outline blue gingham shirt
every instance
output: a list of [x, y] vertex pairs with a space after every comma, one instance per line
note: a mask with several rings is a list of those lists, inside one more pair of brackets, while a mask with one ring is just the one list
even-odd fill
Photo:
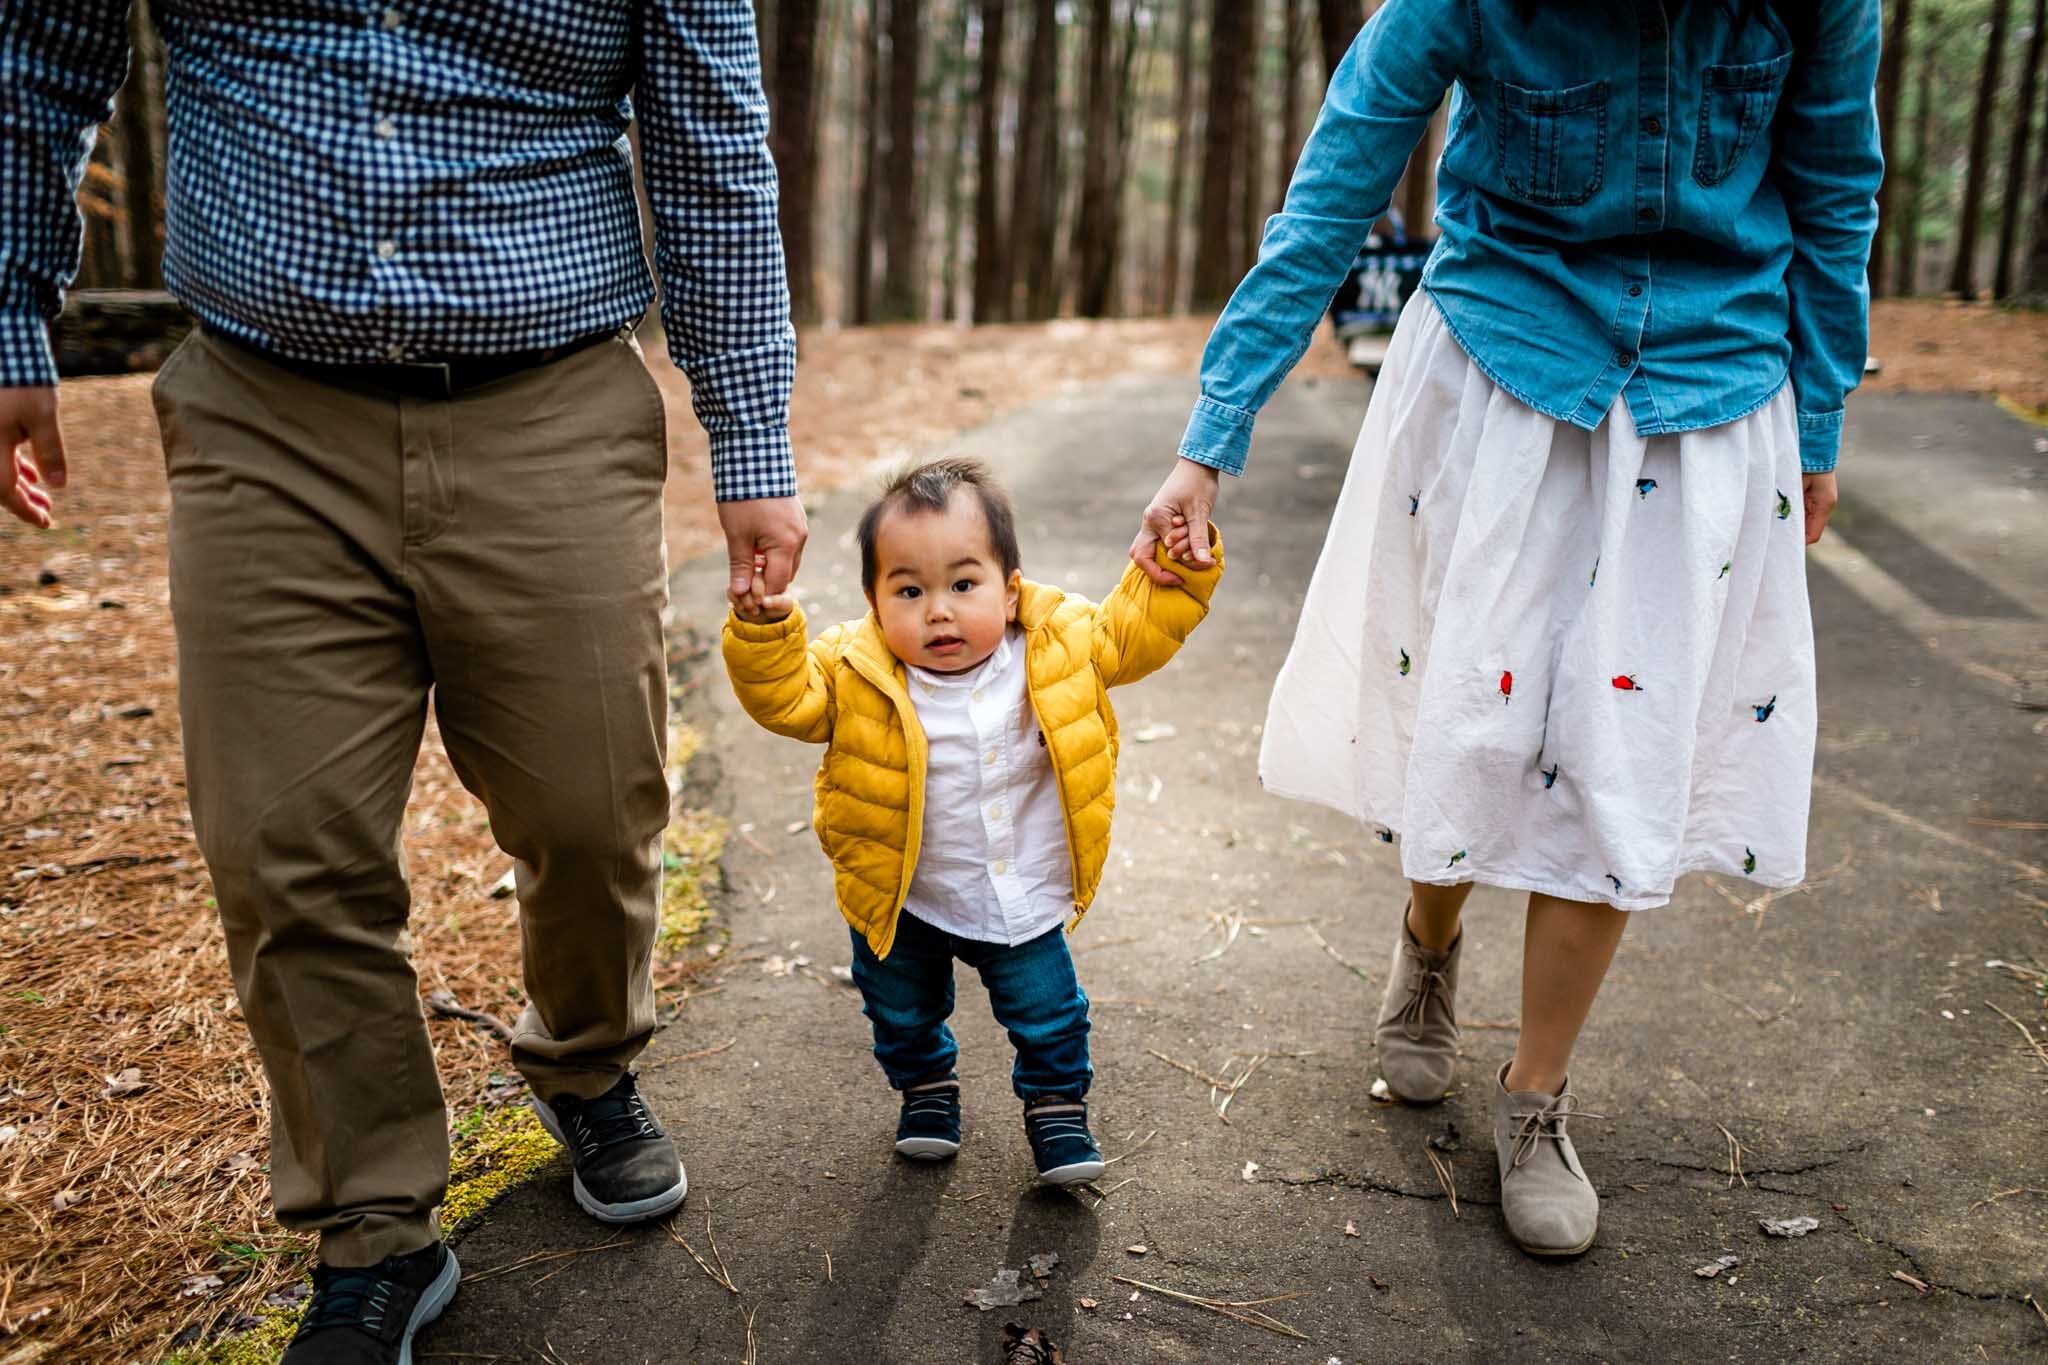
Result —
[[[636, 321], [652, 301], [626, 131], [637, 99], [670, 353], [691, 381], [695, 410], [710, 436], [715, 496], [724, 501], [795, 493], [786, 421], [795, 357], [752, 6], [745, 0], [163, 0], [151, 6], [169, 51], [166, 284], [204, 324], [294, 359], [349, 363], [479, 356], [548, 347]], [[0, 5], [0, 387], [54, 383], [46, 325], [78, 267], [82, 224], [74, 202], [97, 124], [108, 118], [127, 62], [127, 0], [5, 0]]]

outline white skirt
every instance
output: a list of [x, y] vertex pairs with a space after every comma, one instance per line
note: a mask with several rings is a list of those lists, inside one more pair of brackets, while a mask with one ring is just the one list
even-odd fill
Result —
[[1635, 910], [1666, 904], [1679, 874], [1705, 869], [1785, 888], [1802, 881], [1815, 739], [1815, 664], [1806, 580], [1795, 408], [1789, 386], [1751, 415], [1703, 431], [1641, 437], [1621, 400], [1591, 434], [1538, 413], [1499, 389], [1469, 360], [1432, 301], [1419, 293], [1402, 313], [1270, 706], [1261, 755], [1261, 779], [1273, 793], [1327, 805], [1371, 824], [1399, 850], [1403, 875], [1423, 883], [1475, 882]]

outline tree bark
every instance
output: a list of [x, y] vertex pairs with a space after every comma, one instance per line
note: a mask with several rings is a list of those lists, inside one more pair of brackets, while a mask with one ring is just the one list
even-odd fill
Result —
[[162, 234], [161, 198], [162, 172], [153, 125], [162, 108], [161, 72], [156, 63], [154, 37], [145, 0], [137, 0], [128, 17], [131, 52], [129, 72], [117, 102], [122, 177], [124, 181], [127, 283], [132, 288], [153, 289], [161, 286]]
[[1283, 79], [1281, 106], [1279, 159], [1277, 164], [1276, 191], [1271, 201], [1276, 212], [1282, 207], [1302, 146], [1300, 74], [1308, 59], [1308, 37], [1301, 10], [1302, 0], [1285, 0], [1284, 12]]
[[1235, 287], [1238, 272], [1233, 232], [1241, 139], [1238, 124], [1243, 104], [1241, 86], [1249, 74], [1250, 13], [1240, 0], [1214, 0], [1211, 20], [1207, 115], [1196, 227], [1197, 235], [1193, 266], [1192, 303], [1199, 310], [1220, 308]]
[[1920, 60], [1915, 80], [1914, 157], [1907, 179], [1907, 200], [1900, 224], [1899, 257], [1894, 292], [1905, 297], [1916, 295], [1918, 288], [1919, 237], [1932, 135], [1932, 83], [1940, 49], [1939, 30], [1930, 25], [1920, 45]]
[[949, 48], [942, 65], [950, 95], [945, 112], [947, 146], [943, 185], [944, 210], [942, 259], [937, 317], [952, 321], [962, 315], [960, 277], [963, 252], [965, 155], [972, 96], [969, 79], [969, 5], [966, 0], [955, 0]]
[[1009, 316], [1009, 276], [1000, 210], [1000, 124], [1006, 0], [981, 0], [980, 73], [977, 89], [977, 166], [973, 316], [975, 323], [1005, 321]]
[[882, 0], [870, 0], [863, 47], [864, 65], [864, 91], [861, 146], [862, 164], [857, 200], [853, 249], [849, 263], [852, 323], [862, 326], [874, 320], [873, 267], [874, 230], [879, 186], [881, 139], [881, 57], [880, 26]]
[[921, 162], [916, 143], [919, 71], [922, 42], [920, 0], [888, 0], [889, 28], [889, 82], [886, 154], [886, 259], [878, 311], [883, 321], [905, 321], [919, 316], [922, 220], [917, 170]]
[[1439, 137], [1445, 116], [1441, 106], [1425, 126], [1419, 143], [1413, 151], [1397, 189], [1396, 201], [1401, 207], [1403, 233], [1411, 240], [1421, 240], [1431, 231], [1436, 190], [1435, 173]]
[[[1876, 96], [1883, 159], [1886, 166], [1898, 165], [1895, 158], [1905, 63], [1909, 49], [1912, 0], [1892, 0], [1890, 24], [1884, 41], [1877, 81]], [[1895, 233], [1893, 179], [1889, 174], [1882, 179], [1877, 193], [1878, 227], [1872, 243], [1867, 272], [1872, 296], [1881, 296], [1887, 291], [1888, 240]]]
[[1167, 226], [1164, 250], [1162, 311], [1170, 315], [1179, 311], [1180, 305], [1187, 164], [1193, 134], [1194, 112], [1194, 35], [1198, 0], [1181, 0], [1181, 25], [1177, 50], [1174, 138], [1168, 188]]
[[1117, 134], [1118, 92], [1112, 88], [1113, 52], [1117, 29], [1112, 0], [1089, 0], [1085, 94], [1086, 101], [1084, 159], [1079, 214], [1075, 230], [1076, 285], [1075, 310], [1078, 316], [1096, 318], [1107, 315], [1114, 258], [1115, 157]]
[[1984, 193], [1991, 156], [1991, 127], [2000, 84], [2010, 0], [1992, 0], [1990, 29], [1975, 105], [1963, 201], [1959, 216], [1954, 260], [1949, 283], [1950, 292], [1967, 301], [1975, 297], [1975, 267]]
[[1993, 298], [2003, 300], [2011, 295], [2014, 284], [2014, 253], [2021, 221], [2028, 205], [2027, 172], [2036, 88], [2039, 83], [2044, 41], [2048, 41], [2048, 0], [2035, 0], [2031, 33], [2026, 52], [2017, 102], [2017, 118], [2011, 134], [1994, 274]]
[[1057, 72], [1058, 38], [1057, 0], [1034, 0], [1033, 30], [1019, 115], [1011, 201], [1010, 250], [1014, 296], [1022, 302], [1021, 317], [1034, 318], [1050, 317], [1057, 297], [1052, 268], [1058, 216], [1057, 150]]
[[1266, 130], [1261, 119], [1258, 95], [1260, 60], [1265, 44], [1264, 18], [1258, 0], [1239, 0], [1246, 12], [1251, 45], [1245, 59], [1245, 70], [1240, 85], [1241, 98], [1238, 133], [1241, 143], [1239, 197], [1240, 213], [1236, 248], [1239, 275], [1248, 271], [1257, 259], [1265, 201], [1264, 177]]
[[1324, 78], [1326, 84], [1355, 39], [1364, 22], [1364, 0], [1318, 0], [1318, 23], [1322, 49]]
[[2024, 298], [2031, 307], [2048, 307], [2048, 91], [2043, 91], [2044, 131], [2039, 165], [2036, 171], [2034, 187], [2034, 204], [2031, 243], [2022, 277]]
[[793, 317], [798, 324], [815, 324], [821, 317], [816, 274], [818, 83], [817, 42], [821, 0], [781, 0], [776, 16], [771, 107], [771, 148], [778, 172], [780, 190], [779, 217]]

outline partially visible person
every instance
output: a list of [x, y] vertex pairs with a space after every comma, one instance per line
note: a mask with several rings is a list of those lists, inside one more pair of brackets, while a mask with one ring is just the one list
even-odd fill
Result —
[[[638, 104], [668, 336], [711, 441], [712, 481], [738, 592], [784, 590], [806, 541], [785, 422], [794, 361], [752, 7], [746, 1], [398, 0], [282, 6], [251, 0], [155, 0], [168, 60], [169, 177], [165, 280], [200, 323], [154, 384], [171, 492], [171, 587], [193, 826], [216, 886], [234, 984], [271, 1087], [273, 1192], [280, 1222], [320, 1237], [314, 1291], [287, 1365], [392, 1365], [455, 1292], [459, 1271], [436, 1226], [448, 1174], [447, 1118], [404, 933], [410, 900], [398, 832], [430, 698], [456, 772], [487, 806], [495, 839], [515, 859], [528, 1000], [511, 1048], [544, 1123], [572, 1150], [576, 1202], [606, 1223], [657, 1217], [683, 1202], [685, 1171], [628, 1069], [655, 1027], [651, 972], [667, 789], [662, 502], [667, 453], [663, 404], [630, 332], [652, 300], [626, 130]], [[80, 257], [76, 186], [127, 59], [126, 0], [12, 0], [0, 21], [0, 432], [11, 470], [0, 497], [19, 519], [47, 528], [70, 475], [46, 330]]]
[[1011, 504], [986, 467], [971, 460], [940, 460], [900, 473], [868, 508], [858, 527], [868, 615], [808, 640], [804, 615], [787, 594], [735, 594], [722, 648], [735, 693], [755, 720], [774, 733], [827, 746], [817, 779], [814, 828], [835, 869], [835, 899], [851, 930], [854, 978], [873, 1028], [875, 1056], [902, 1103], [894, 1150], [909, 1159], [948, 1159], [960, 1150], [961, 1108], [951, 1016], [955, 959], [977, 969], [1017, 1054], [1012, 1076], [1040, 1180], [1061, 1186], [1098, 1178], [1105, 1164], [1087, 1121], [1090, 1019], [1064, 935], [1093, 902], [1109, 850], [1118, 729], [1106, 691], [1164, 667], [1204, 616], [1222, 570], [1220, 546], [1210, 568], [1174, 586], [1158, 586], [1133, 566], [1100, 606], [1023, 578]]
[[1387, 0], [1339, 67], [1280, 214], [1211, 337], [1179, 461], [1144, 515], [1131, 557], [1166, 582], [1155, 548], [1199, 569], [1220, 472], [1243, 472], [1255, 415], [1297, 359], [1448, 85], [1453, 92], [1430, 263], [1396, 330], [1267, 719], [1261, 768], [1268, 789], [1349, 812], [1398, 845], [1408, 890], [1376, 1031], [1383, 1076], [1404, 1101], [1440, 1101], [1455, 1077], [1461, 908], [1474, 882], [1528, 893], [1520, 1029], [1513, 1058], [1489, 1083], [1507, 1234], [1531, 1255], [1574, 1255], [1593, 1245], [1600, 1201], [1567, 1129], [1578, 1102], [1567, 1075], [1574, 1046], [1631, 912], [1665, 905], [1682, 873], [1704, 869], [1782, 889], [1803, 880], [1816, 721], [1814, 648], [1802, 546], [1820, 538], [1833, 506], [1844, 397], [1859, 381], [1867, 349], [1866, 265], [1881, 169], [1874, 106], [1879, 0], [1699, 0], [1618, 5], [1577, 0]]

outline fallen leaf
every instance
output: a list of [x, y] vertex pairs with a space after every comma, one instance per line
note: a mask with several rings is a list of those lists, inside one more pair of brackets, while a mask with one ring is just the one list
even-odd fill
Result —
[[491, 899], [504, 899], [513, 896], [516, 891], [516, 869], [508, 867], [489, 888], [488, 894]]
[[210, 1274], [188, 1275], [181, 1280], [178, 1294], [179, 1298], [200, 1297], [222, 1287], [224, 1282], [219, 1276]]
[[114, 1075], [104, 1077], [107, 1083], [100, 1096], [106, 1099], [124, 1098], [148, 1089], [147, 1083], [143, 1081], [140, 1068], [129, 1067]]
[[1447, 1125], [1444, 1133], [1428, 1138], [1428, 1146], [1442, 1153], [1455, 1153], [1461, 1150], [1462, 1138], [1454, 1122]]
[[1765, 1234], [1776, 1237], [1802, 1237], [1819, 1228], [1819, 1220], [1809, 1215], [1786, 1219], [1759, 1219], [1759, 1225]]
[[1179, 732], [1174, 725], [1162, 722], [1145, 725], [1131, 733], [1135, 743], [1146, 744], [1175, 738]]
[[1374, 1275], [1368, 1275], [1368, 1280], [1376, 1290], [1385, 1291], [1389, 1290], [1389, 1285], [1378, 1277]]
[[1358, 1237], [1361, 1235], [1355, 1221], [1348, 1220], [1344, 1227], [1343, 1232], [1346, 1237]]
[[229, 1174], [240, 1174], [256, 1168], [258, 1162], [250, 1153], [238, 1152], [227, 1158], [223, 1163], [222, 1170]]
[[1043, 1297], [1043, 1292], [1038, 1286], [1022, 1284], [1022, 1273], [1018, 1269], [1005, 1269], [998, 1270], [988, 1285], [968, 1291], [963, 1297], [964, 1302], [984, 1312], [1000, 1307], [1013, 1306]]
[[0, 1147], [10, 1143], [18, 1136], [18, 1129], [13, 1125], [0, 1126]]
[[799, 834], [811, 828], [811, 821], [799, 820], [788, 823], [785, 828], [785, 833], [791, 835]]
[[1728, 1254], [1720, 1257], [1714, 1262], [1696, 1268], [1693, 1273], [1700, 1278], [1716, 1278], [1726, 1271], [1734, 1268], [1742, 1262], [1739, 1256]]
[[1125, 1248], [1128, 1254], [1135, 1256], [1144, 1256], [1149, 1252], [1150, 1248], [1144, 1244], [1133, 1244]]
[[1240, 1175], [1245, 1182], [1253, 1182], [1260, 1167], [1259, 1162], [1247, 1160]]
[[1048, 1280], [1053, 1274], [1061, 1259], [1057, 1252], [1048, 1252], [1028, 1257], [1027, 1265], [1033, 1277], [1041, 1281]]
[[1093, 1298], [1083, 1297], [1078, 1299], [1079, 1306], [1083, 1309], [1088, 1311], [1092, 1311], [1100, 1307], [1099, 1302]]
[[[1129, 1295], [1128, 1302], [1136, 1302], [1140, 1296], [1140, 1291], [1135, 1290]], [[1130, 1315], [1126, 1314], [1127, 1321]]]
[[265, 1296], [262, 1301], [265, 1306], [281, 1308], [293, 1307], [309, 1298], [312, 1292], [312, 1284], [303, 1281], [285, 1287]]
[[1386, 1081], [1382, 1078], [1376, 1078], [1372, 1084], [1369, 1092], [1370, 1098], [1377, 1102], [1386, 1103], [1394, 1103], [1394, 1097]]
[[89, 1197], [89, 1192], [73, 1188], [59, 1191], [53, 1198], [52, 1203], [53, 1210], [60, 1213], [86, 1201]]
[[1903, 1271], [1895, 1270], [1891, 1274], [1892, 1278], [1915, 1288], [1919, 1293], [1924, 1295], [1930, 1291], [1930, 1286], [1925, 1282]]
[[1041, 1329], [1035, 1327], [1027, 1329], [1015, 1323], [1005, 1323], [1001, 1337], [1005, 1361], [1023, 1365], [1065, 1365], [1065, 1358], [1052, 1338]]

